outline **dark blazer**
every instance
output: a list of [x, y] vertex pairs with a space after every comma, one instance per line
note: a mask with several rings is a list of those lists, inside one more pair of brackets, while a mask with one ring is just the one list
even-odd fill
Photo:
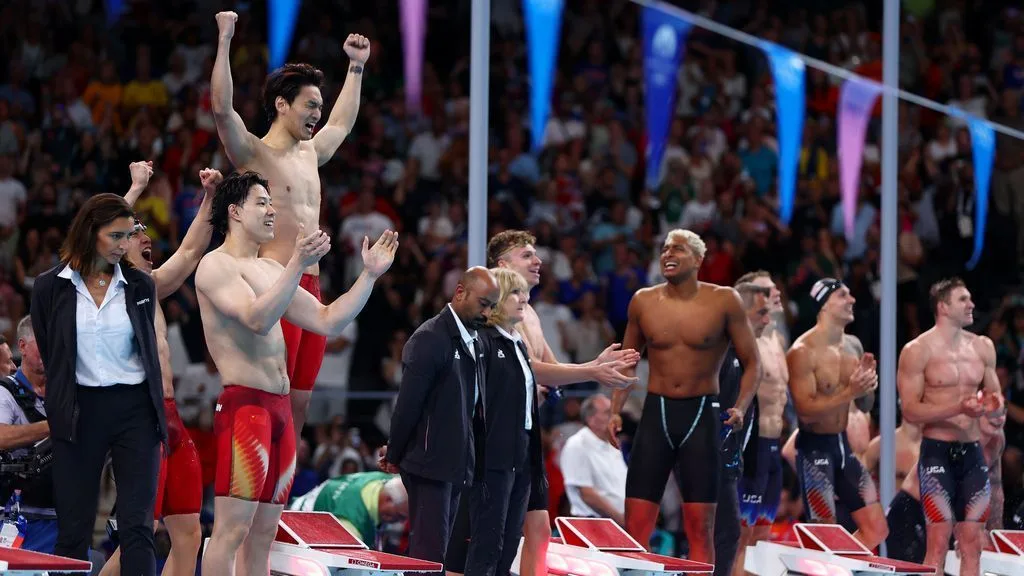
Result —
[[403, 376], [392, 418], [386, 457], [389, 462], [412, 474], [465, 487], [472, 483], [475, 464], [473, 419], [475, 382], [479, 376], [480, 398], [486, 408], [486, 378], [483, 359], [486, 355], [487, 339], [478, 337], [475, 345], [477, 358], [473, 358], [464, 342], [451, 309], [447, 305], [439, 314], [420, 325], [405, 345], [402, 356]]
[[[514, 460], [516, 454], [521, 454], [523, 437], [520, 431], [524, 430], [526, 396], [525, 377], [516, 354], [516, 344], [491, 327], [480, 331], [481, 338], [489, 341], [486, 364], [487, 384], [487, 406], [486, 413], [487, 431], [485, 451], [487, 455], [486, 465], [487, 469], [512, 471], [516, 464]], [[534, 470], [541, 470], [543, 466], [541, 446], [538, 395], [534, 393], [531, 409], [532, 425], [529, 436], [529, 459]], [[532, 363], [524, 346], [522, 350], [532, 373]]]
[[[34, 332], [47, 377], [45, 404], [51, 437], [76, 443], [78, 418], [76, 361], [77, 357], [77, 327], [76, 323], [77, 293], [74, 284], [68, 279], [57, 277], [66, 265], [62, 263], [38, 276], [33, 286], [30, 310]], [[146, 381], [157, 417], [160, 438], [166, 442], [167, 428], [163, 400], [161, 372], [154, 323], [155, 307], [158, 303], [154, 283], [149, 275], [122, 263], [121, 270], [126, 281], [125, 292], [126, 306], [146, 376]]]

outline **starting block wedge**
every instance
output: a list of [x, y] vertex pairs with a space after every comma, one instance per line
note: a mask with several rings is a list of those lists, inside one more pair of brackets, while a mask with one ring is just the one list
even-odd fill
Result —
[[[560, 540], [553, 539], [549, 545], [547, 562], [549, 574], [560, 576], [590, 575], [595, 576], [631, 576], [663, 574], [709, 574], [713, 572], [713, 565], [650, 553], [615, 522], [610, 519], [558, 517], [554, 521], [561, 536]], [[512, 573], [519, 575], [522, 550], [521, 540], [518, 554], [513, 564]]]
[[271, 573], [282, 576], [400, 576], [406, 574], [443, 572], [442, 564], [372, 550], [334, 516], [327, 512], [284, 511], [279, 522], [277, 538], [271, 547], [269, 561]]
[[930, 575], [934, 573], [933, 567], [875, 556], [840, 525], [796, 524], [794, 530], [797, 537], [797, 543], [758, 542], [755, 546], [748, 547], [745, 558], [744, 570], [759, 576], [775, 576], [781, 574], [794, 574], [810, 576], [839, 574], [865, 576], [877, 574], [904, 575]]
[[[995, 576], [1015, 576], [1024, 574], [1024, 531], [1000, 530], [995, 530], [990, 533], [990, 538], [981, 554], [980, 565], [980, 573]], [[945, 568], [945, 572], [952, 576], [960, 576], [960, 559], [955, 550], [950, 550], [947, 554]]]
[[15, 548], [0, 547], [0, 573], [12, 576], [43, 576], [51, 572], [90, 573], [92, 568], [92, 562], [67, 558]]

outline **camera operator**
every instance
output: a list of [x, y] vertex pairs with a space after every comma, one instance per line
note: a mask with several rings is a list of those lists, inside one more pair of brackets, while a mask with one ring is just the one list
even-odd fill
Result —
[[54, 508], [52, 475], [48, 462], [41, 465], [41, 460], [48, 461], [48, 450], [37, 444], [49, 437], [49, 428], [45, 415], [44, 402], [46, 379], [44, 368], [36, 342], [30, 317], [26, 316], [19, 323], [17, 329], [17, 345], [22, 358], [21, 366], [14, 375], [0, 377], [0, 506], [6, 503], [15, 489], [21, 489], [21, 514], [27, 519], [27, 529], [22, 549], [52, 553], [57, 539], [57, 523]]

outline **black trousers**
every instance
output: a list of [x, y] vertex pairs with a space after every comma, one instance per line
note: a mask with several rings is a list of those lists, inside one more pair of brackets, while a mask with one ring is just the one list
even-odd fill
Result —
[[714, 576], [728, 576], [731, 572], [734, 561], [736, 557], [740, 535], [740, 524], [737, 479], [728, 474], [723, 474], [719, 489], [715, 518], [714, 535], [715, 563]]
[[78, 387], [77, 396], [80, 413], [76, 431], [77, 442], [53, 440], [53, 470], [55, 505], [58, 521], [58, 534], [54, 554], [88, 561], [97, 509], [101, 475], [108, 451], [111, 457], [117, 490], [116, 511], [121, 549], [121, 574], [128, 576], [155, 576], [156, 568], [153, 535], [153, 518], [160, 458], [160, 442], [157, 417], [146, 382], [138, 385], [118, 385], [100, 388]]
[[451, 483], [428, 479], [402, 470], [401, 477], [408, 495], [410, 532], [409, 537], [409, 557], [443, 564], [460, 498], [461, 489]]
[[508, 576], [517, 553], [531, 491], [532, 476], [528, 454], [528, 432], [520, 431], [526, 437], [518, 444], [523, 447], [523, 453], [516, 456], [514, 470], [501, 470], [495, 469], [478, 472], [476, 480], [466, 496], [461, 499], [446, 557], [446, 571], [473, 576]]

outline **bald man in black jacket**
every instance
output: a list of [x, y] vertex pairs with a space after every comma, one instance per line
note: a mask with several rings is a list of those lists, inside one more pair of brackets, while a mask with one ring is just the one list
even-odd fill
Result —
[[476, 331], [484, 327], [498, 300], [499, 288], [495, 277], [486, 268], [474, 267], [465, 272], [450, 303], [437, 315], [423, 323], [408, 340], [402, 354], [403, 372], [402, 381], [392, 418], [388, 445], [383, 449], [379, 463], [383, 471], [400, 474], [409, 496], [409, 556], [442, 564], [462, 491], [472, 485], [476, 458], [475, 438], [484, 439], [486, 339], [477, 338]]

